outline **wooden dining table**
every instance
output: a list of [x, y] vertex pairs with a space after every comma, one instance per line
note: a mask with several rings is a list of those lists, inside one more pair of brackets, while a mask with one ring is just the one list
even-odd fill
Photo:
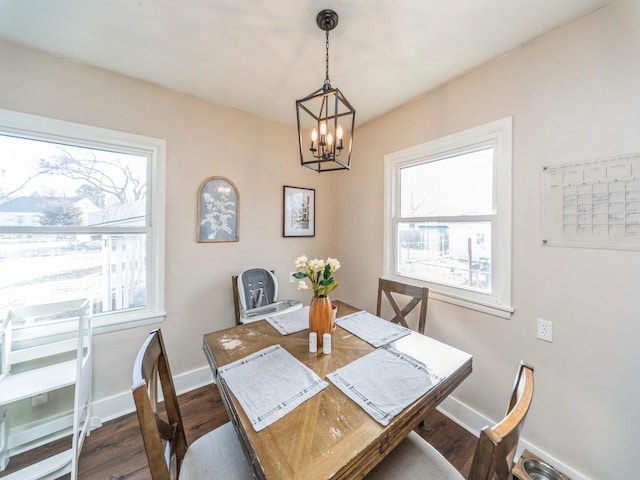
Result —
[[[332, 334], [331, 354], [323, 354], [321, 347], [314, 353], [309, 353], [308, 330], [282, 336], [266, 319], [203, 335], [203, 349], [211, 368], [223, 402], [236, 431], [255, 478], [272, 480], [303, 479], [349, 479], [362, 478], [371, 470], [417, 426], [423, 418], [453, 391], [472, 372], [472, 356], [462, 351], [424, 335], [414, 332], [393, 342], [392, 347], [422, 362], [443, 380], [394, 417], [388, 425], [384, 426], [375, 420], [332, 383], [326, 388], [263, 430], [256, 432], [235, 396], [218, 372], [219, 368], [272, 345], [279, 345], [323, 379], [330, 373], [355, 361], [374, 350], [373, 346], [338, 326]], [[361, 311], [341, 301], [333, 301], [338, 307], [337, 317]]]

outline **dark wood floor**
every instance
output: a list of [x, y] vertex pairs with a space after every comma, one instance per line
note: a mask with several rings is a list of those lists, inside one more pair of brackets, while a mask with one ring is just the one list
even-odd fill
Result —
[[[82, 452], [79, 465], [79, 480], [149, 480], [150, 476], [136, 414], [132, 413], [104, 424], [102, 428], [96, 430], [86, 439]], [[426, 439], [436, 448], [466, 477], [469, 471], [477, 438], [435, 410], [426, 418], [425, 427], [418, 429], [418, 433]], [[187, 434], [187, 439], [189, 443], [229, 420], [215, 385], [209, 385], [180, 396], [179, 401]], [[0, 473], [0, 478], [31, 463], [69, 448], [70, 440], [61, 440], [44, 447], [13, 457], [7, 469]]]

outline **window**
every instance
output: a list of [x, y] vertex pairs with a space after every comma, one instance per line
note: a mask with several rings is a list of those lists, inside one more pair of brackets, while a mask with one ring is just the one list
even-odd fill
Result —
[[510, 276], [511, 238], [511, 140], [512, 118], [501, 120], [385, 156], [385, 222], [384, 273], [388, 278], [422, 284], [430, 287], [430, 295], [442, 300], [507, 318], [512, 313]]
[[97, 333], [155, 321], [164, 316], [164, 180], [165, 141], [13, 112], [0, 110], [0, 272], [0, 297], [5, 307], [13, 307], [82, 298], [91, 298], [94, 312], [94, 327]]

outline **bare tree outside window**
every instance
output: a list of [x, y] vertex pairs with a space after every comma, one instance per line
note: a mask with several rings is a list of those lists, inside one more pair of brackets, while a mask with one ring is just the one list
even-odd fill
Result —
[[59, 154], [51, 158], [38, 160], [37, 176], [46, 175], [58, 176], [83, 183], [77, 191], [102, 198], [113, 198], [116, 203], [123, 204], [144, 199], [146, 191], [146, 180], [145, 176], [140, 177], [141, 172], [135, 171], [130, 158], [105, 156], [105, 152], [85, 149], [75, 149], [78, 153], [66, 146], [56, 146]]

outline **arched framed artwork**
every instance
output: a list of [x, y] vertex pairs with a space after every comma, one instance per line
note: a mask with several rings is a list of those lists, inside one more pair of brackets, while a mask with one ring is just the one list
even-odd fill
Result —
[[197, 242], [201, 243], [214, 242], [233, 242], [239, 240], [238, 229], [239, 195], [236, 187], [232, 181], [224, 177], [214, 176], [206, 179], [200, 186], [198, 192], [198, 213]]

